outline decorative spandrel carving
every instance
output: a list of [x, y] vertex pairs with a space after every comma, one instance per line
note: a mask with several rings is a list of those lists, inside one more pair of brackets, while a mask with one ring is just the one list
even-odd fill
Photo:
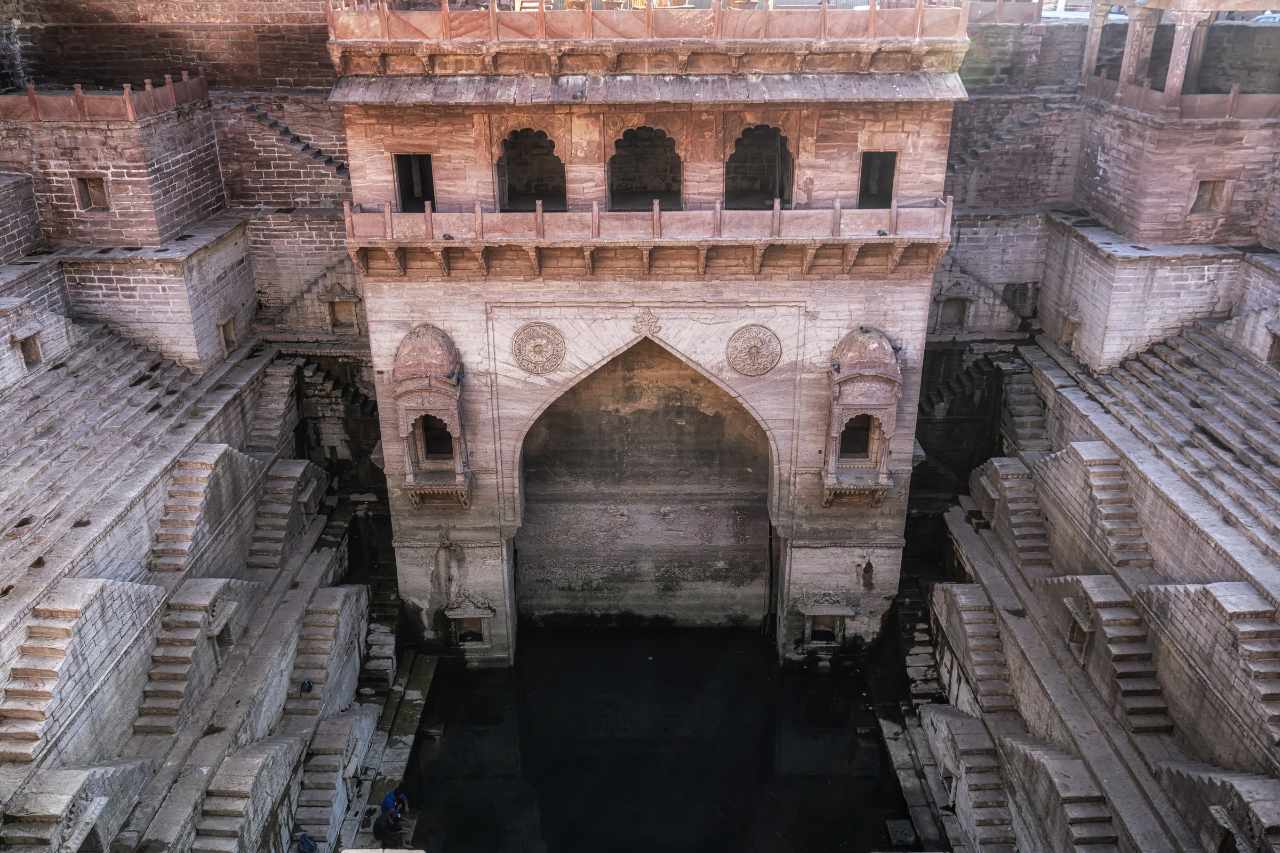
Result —
[[660, 333], [662, 326], [660, 321], [651, 309], [645, 307], [637, 316], [633, 324], [633, 331], [637, 334], [650, 337], [654, 337]]
[[753, 324], [742, 327], [731, 336], [726, 347], [726, 357], [730, 367], [740, 374], [751, 376], [758, 376], [766, 374], [778, 364], [782, 354], [782, 345], [778, 337], [773, 331], [762, 325]]
[[523, 326], [514, 333], [511, 344], [513, 359], [520, 368], [533, 375], [542, 375], [552, 373], [560, 367], [566, 355], [566, 342], [562, 333], [554, 326], [548, 323], [534, 322]]

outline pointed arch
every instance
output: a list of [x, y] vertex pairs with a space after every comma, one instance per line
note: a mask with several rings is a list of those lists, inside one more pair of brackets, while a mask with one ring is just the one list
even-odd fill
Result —
[[663, 130], [648, 125], [626, 130], [614, 144], [614, 153], [608, 163], [609, 209], [613, 211], [633, 211], [650, 210], [656, 198], [663, 210], [682, 210], [682, 163], [674, 140]]
[[524, 488], [522, 482], [525, 444], [530, 431], [547, 410], [584, 381], [639, 343], [648, 340], [660, 347], [698, 375], [709, 381], [736, 401], [764, 433], [769, 452], [769, 469], [768, 506], [771, 519], [776, 519], [780, 508], [782, 479], [781, 468], [787, 461], [781, 454], [776, 433], [766, 420], [748, 400], [720, 377], [659, 338], [641, 334], [632, 337], [579, 372], [539, 403], [522, 422], [511, 439], [513, 447], [508, 456], [514, 487], [514, 514], [515, 526], [519, 526], [523, 519]]
[[789, 207], [792, 201], [794, 162], [787, 139], [779, 128], [764, 124], [746, 127], [739, 137], [725, 167], [725, 185], [724, 196], [726, 209], [771, 209], [775, 198], [780, 199], [782, 207]]
[[545, 211], [563, 211], [567, 209], [567, 185], [565, 164], [555, 152], [555, 143], [545, 131], [525, 128], [512, 131], [502, 142], [502, 153], [497, 164], [500, 211], [533, 211], [537, 201], [541, 199]]

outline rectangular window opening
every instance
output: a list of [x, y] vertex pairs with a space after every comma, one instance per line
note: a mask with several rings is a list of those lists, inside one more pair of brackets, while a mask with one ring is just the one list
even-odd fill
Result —
[[394, 158], [397, 188], [400, 211], [408, 213], [425, 211], [428, 202], [435, 208], [434, 187], [431, 156], [422, 154], [396, 154]]
[[33, 368], [40, 364], [43, 359], [42, 351], [38, 339], [38, 335], [32, 335], [20, 340], [19, 346], [24, 364], [27, 369]]
[[951, 330], [960, 330], [964, 328], [967, 310], [967, 303], [962, 299], [952, 298], [944, 301], [941, 307], [939, 324], [942, 329]]
[[332, 328], [336, 331], [352, 332], [356, 330], [357, 322], [356, 318], [355, 303], [348, 301], [335, 301], [330, 303]]
[[457, 642], [461, 644], [480, 644], [485, 642], [485, 621], [483, 617], [463, 617], [454, 620]]
[[848, 422], [843, 429], [840, 437], [839, 452], [839, 460], [867, 460], [870, 455], [870, 444], [872, 423], [870, 417], [866, 415], [859, 415]]
[[1272, 334], [1270, 346], [1267, 358], [1267, 363], [1271, 366], [1280, 369], [1280, 335]]
[[862, 156], [860, 178], [858, 207], [865, 209], [886, 209], [892, 206], [897, 154], [893, 152], [864, 152]]
[[1191, 208], [1191, 214], [1204, 214], [1220, 212], [1225, 208], [1225, 181], [1221, 180], [1199, 181], [1197, 188], [1196, 195]]
[[80, 210], [87, 210], [104, 211], [109, 209], [105, 179], [100, 177], [76, 177], [75, 182], [75, 194], [77, 205]]
[[219, 324], [219, 332], [224, 349], [228, 353], [232, 352], [236, 347], [236, 340], [235, 319], [231, 318]]

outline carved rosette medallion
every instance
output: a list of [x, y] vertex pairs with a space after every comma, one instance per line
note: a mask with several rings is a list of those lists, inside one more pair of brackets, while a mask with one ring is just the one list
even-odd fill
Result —
[[512, 339], [512, 351], [515, 362], [527, 373], [538, 375], [548, 374], [559, 368], [563, 361], [566, 353], [566, 344], [564, 336], [555, 326], [540, 322], [533, 322], [523, 326], [516, 331]]
[[779, 338], [773, 331], [764, 326], [754, 324], [745, 326], [735, 332], [729, 340], [726, 349], [726, 355], [729, 365], [738, 373], [749, 376], [758, 376], [768, 373], [778, 364], [782, 354], [782, 346]]

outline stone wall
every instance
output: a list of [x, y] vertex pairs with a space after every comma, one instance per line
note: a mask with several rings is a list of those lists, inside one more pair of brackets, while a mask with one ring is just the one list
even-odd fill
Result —
[[[250, 92], [221, 90], [212, 93], [219, 151], [228, 196], [231, 206], [291, 208], [335, 208], [351, 196], [347, 175], [339, 168], [347, 159], [341, 109], [327, 102], [323, 94], [280, 90]], [[317, 152], [333, 162], [316, 157]]]
[[13, 35], [24, 74], [33, 79], [51, 82], [114, 85], [123, 80], [156, 79], [179, 68], [199, 68], [218, 86], [326, 87], [333, 82], [333, 70], [326, 48], [328, 34], [321, 0], [293, 0], [285, 4], [251, 0], [225, 0], [213, 3], [139, 3], [134, 0], [94, 0], [84, 3], [64, 2], [42, 3], [21, 0], [6, 17], [19, 19]]
[[[1138, 113], [1091, 101], [1084, 112], [1084, 138], [1075, 190], [1075, 201], [1112, 229], [1133, 240], [1146, 243], [1232, 243], [1245, 245], [1254, 243], [1275, 171], [1275, 152], [1280, 149], [1280, 127], [1260, 125], [1241, 132], [1232, 121], [1201, 121], [1192, 130], [1182, 123], [1162, 123]], [[1222, 189], [1204, 212], [1191, 212], [1200, 182], [1222, 181]]]
[[255, 306], [252, 270], [247, 256], [248, 242], [243, 223], [228, 219], [201, 227], [191, 252], [179, 251], [167, 254], [135, 255], [126, 252], [109, 255], [90, 254], [66, 259], [64, 266], [71, 309], [76, 317], [108, 323], [131, 337], [195, 370], [206, 369], [225, 355], [219, 324], [232, 320], [237, 337], [242, 339], [249, 329]]
[[0, 263], [6, 263], [31, 253], [35, 248], [41, 237], [32, 181], [28, 175], [0, 175]]
[[521, 614], [540, 619], [644, 616], [689, 625], [735, 623], [758, 624], [768, 610], [769, 558], [768, 478], [770, 466], [768, 439], [749, 413], [725, 392], [652, 342], [644, 341], [594, 372], [550, 406], [528, 432], [522, 458], [525, 493], [525, 519], [517, 539], [517, 599]]
[[272, 210], [236, 211], [249, 217], [248, 236], [258, 301], [265, 306], [282, 306], [299, 295], [305, 287], [346, 255], [345, 231], [340, 210], [325, 208], [292, 209], [283, 208]]
[[1089, 221], [1050, 217], [1048, 251], [1039, 302], [1039, 319], [1048, 336], [1094, 370], [1105, 370], [1173, 333], [1190, 320], [1214, 316], [1228, 316], [1239, 301], [1242, 253], [1220, 247], [1151, 247], [1123, 244], [1112, 232], [1089, 225]]
[[1258, 235], [1260, 242], [1273, 249], [1280, 250], [1280, 176], [1273, 179], [1267, 205], [1261, 217]]
[[1262, 362], [1266, 362], [1273, 357], [1272, 348], [1280, 337], [1280, 256], [1272, 254], [1249, 254], [1240, 272], [1243, 280], [1241, 303], [1234, 317], [1214, 329], [1221, 335]]
[[[1018, 331], [1035, 313], [1047, 242], [1047, 229], [1040, 213], [974, 213], [958, 213], [953, 221], [952, 244], [935, 275], [935, 295], [929, 324], [931, 339], [942, 337], [960, 338]], [[963, 299], [966, 303], [963, 327], [957, 328], [944, 326], [941, 308], [946, 299]]]
[[[72, 343], [73, 330], [66, 318], [67, 310], [64, 278], [57, 260], [45, 260], [38, 263], [22, 262], [0, 265], [0, 390], [55, 364]], [[41, 360], [34, 368], [27, 368], [20, 348], [13, 342], [32, 335], [37, 337]]]
[[971, 46], [960, 71], [971, 99], [956, 104], [948, 167], [947, 193], [954, 195], [957, 207], [1026, 209], [1070, 200], [1080, 147], [1081, 105], [1076, 93], [1083, 55], [1086, 26], [1079, 22], [1026, 25], [981, 25], [970, 27]]
[[[5, 168], [32, 174], [42, 230], [47, 239], [109, 246], [158, 245], [179, 235], [187, 226], [220, 210], [225, 202], [209, 105], [189, 102], [170, 111], [131, 122], [45, 121], [29, 124], [11, 124], [3, 129], [4, 149], [0, 156]], [[105, 189], [106, 207], [87, 206], [84, 189], [77, 189], [77, 181], [102, 180]]]

